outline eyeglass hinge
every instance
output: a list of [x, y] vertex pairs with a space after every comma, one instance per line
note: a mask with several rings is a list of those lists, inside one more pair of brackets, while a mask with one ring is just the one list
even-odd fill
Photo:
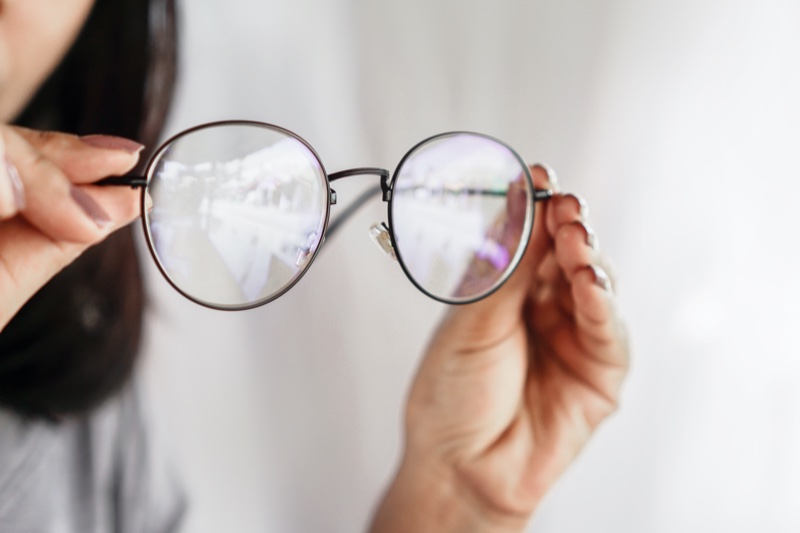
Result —
[[385, 172], [380, 175], [380, 182], [382, 193], [382, 199], [385, 203], [391, 201], [392, 195], [392, 190], [389, 181], [390, 176], [388, 171]]
[[330, 205], [334, 205], [337, 204], [337, 194], [335, 190], [331, 189], [330, 190]]

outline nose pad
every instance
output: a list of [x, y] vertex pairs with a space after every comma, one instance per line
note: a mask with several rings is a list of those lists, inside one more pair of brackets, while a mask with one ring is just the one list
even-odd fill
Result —
[[304, 268], [308, 263], [313, 254], [312, 254], [311, 250], [307, 249], [300, 249], [296, 257], [295, 264], [298, 268]]
[[385, 223], [374, 223], [369, 230], [369, 235], [372, 240], [384, 254], [395, 260], [397, 260], [396, 254], [391, 241], [391, 237], [389, 233], [388, 228]]

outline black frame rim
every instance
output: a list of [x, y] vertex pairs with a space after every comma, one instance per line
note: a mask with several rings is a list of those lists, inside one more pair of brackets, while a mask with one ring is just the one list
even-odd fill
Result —
[[[283, 127], [264, 122], [244, 120], [226, 120], [201, 124], [182, 131], [172, 136], [162, 143], [150, 159], [145, 171], [146, 185], [141, 188], [140, 203], [142, 226], [149, 252], [162, 275], [175, 290], [190, 301], [207, 308], [225, 311], [238, 311], [256, 308], [264, 305], [282, 296], [296, 284], [306, 273], [316, 258], [323, 244], [330, 220], [331, 202], [331, 187], [328, 174], [319, 156], [312, 146], [304, 139], [295, 133]], [[176, 141], [190, 134], [198, 131], [223, 126], [248, 126], [276, 131], [301, 142], [310, 152], [314, 157], [319, 165], [324, 178], [326, 190], [325, 217], [318, 243], [310, 259], [295, 278], [278, 292], [256, 301], [241, 305], [231, 304], [217, 304], [198, 299], [180, 288], [171, 278], [160, 261], [155, 249], [148, 223], [149, 215], [146, 208], [145, 201], [155, 169], [168, 148]]]
[[512, 266], [497, 280], [489, 290], [475, 297], [467, 299], [451, 299], [433, 294], [420, 285], [413, 277], [404, 261], [394, 233], [393, 206], [395, 195], [391, 194], [387, 208], [389, 235], [398, 261], [406, 276], [422, 293], [435, 300], [450, 305], [463, 305], [473, 303], [488, 297], [498, 290], [513, 275], [526, 251], [531, 237], [535, 217], [536, 203], [534, 197], [535, 189], [530, 169], [525, 161], [513, 148], [503, 141], [487, 134], [470, 131], [451, 131], [433, 135], [417, 143], [403, 156], [393, 172], [390, 185], [393, 191], [400, 171], [405, 163], [418, 149], [432, 141], [459, 135], [468, 135], [480, 137], [497, 143], [510, 151], [522, 167], [529, 189], [530, 216], [526, 217], [521, 244], [517, 249], [511, 262]]

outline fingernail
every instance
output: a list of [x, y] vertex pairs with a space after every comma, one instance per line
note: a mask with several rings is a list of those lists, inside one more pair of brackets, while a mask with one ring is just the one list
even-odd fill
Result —
[[574, 193], [568, 193], [564, 196], [574, 198], [578, 204], [579, 207], [580, 219], [584, 221], [588, 219], [589, 212], [588, 205], [582, 197]]
[[596, 234], [592, 228], [586, 223], [582, 223], [583, 228], [586, 232], [586, 244], [591, 248], [596, 251], [599, 249], [599, 240]]
[[14, 164], [6, 157], [5, 162], [6, 172], [11, 185], [13, 200], [18, 211], [22, 211], [26, 206], [26, 199], [23, 185], [18, 172]]
[[594, 231], [589, 225], [584, 222], [579, 220], [571, 223], [580, 227], [583, 229], [585, 236], [585, 244], [591, 248], [596, 251], [599, 249], [599, 241]]
[[84, 212], [101, 228], [105, 228], [111, 225], [113, 221], [106, 211], [89, 196], [86, 192], [75, 186], [70, 186], [70, 193], [73, 199]]
[[595, 284], [607, 292], [612, 292], [612, 286], [609, 278], [605, 271], [600, 267], [596, 265], [590, 265], [591, 270], [592, 270], [595, 277]]
[[549, 183], [554, 190], [558, 190], [558, 179], [557, 174], [554, 169], [548, 165], [543, 163], [537, 163], [532, 166], [540, 168], [545, 171]]
[[105, 135], [88, 135], [80, 137], [80, 140], [86, 144], [96, 148], [125, 151], [130, 154], [137, 154], [144, 149], [144, 145], [129, 139], [121, 137]]

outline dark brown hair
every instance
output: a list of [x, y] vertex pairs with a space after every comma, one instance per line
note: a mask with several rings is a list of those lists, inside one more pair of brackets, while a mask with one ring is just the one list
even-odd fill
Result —
[[[54, 419], [92, 409], [126, 383], [130, 376], [139, 350], [144, 298], [140, 270], [135, 253], [132, 227], [117, 232], [87, 252], [38, 292], [0, 333], [0, 404], [26, 416]], [[155, 148], [173, 91], [176, 62], [176, 21], [174, 0], [97, 0], [85, 26], [62, 63], [41, 88], [15, 123], [33, 128], [85, 134], [103, 133], [137, 139], [151, 149]]]

